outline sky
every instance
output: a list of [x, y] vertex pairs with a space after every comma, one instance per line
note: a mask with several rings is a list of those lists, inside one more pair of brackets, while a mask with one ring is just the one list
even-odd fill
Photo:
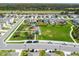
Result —
[[79, 3], [79, 0], [0, 0], [0, 3]]

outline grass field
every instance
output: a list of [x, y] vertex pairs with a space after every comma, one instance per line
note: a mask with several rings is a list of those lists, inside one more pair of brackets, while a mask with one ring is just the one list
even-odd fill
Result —
[[[60, 41], [73, 42], [73, 41], [70, 36], [71, 24], [68, 23], [64, 25], [53, 25], [47, 24], [49, 25], [44, 25], [40, 26], [42, 25], [39, 26], [41, 31], [41, 35], [37, 35], [36, 39], [37, 37], [37, 40], [49, 40]], [[26, 23], [24, 22], [17, 30], [9, 40], [25, 40], [33, 38], [33, 36], [31, 37], [31, 35], [26, 31], [30, 31], [26, 29], [30, 26], [26, 24], [28, 23]], [[29, 36], [30, 38], [28, 38]]]
[[62, 51], [53, 51], [53, 54], [54, 52], [56, 56], [64, 56], [64, 52]]
[[51, 26], [53, 25], [41, 26], [40, 25], [41, 31], [42, 34], [38, 36], [37, 37], [38, 40], [49, 40], [62, 41], [73, 42], [69, 34], [69, 33], [71, 29], [70, 30], [71, 25], [67, 24], [63, 26], [57, 25]]
[[0, 50], [0, 56], [12, 56], [12, 54], [10, 54], [15, 52], [15, 50]]
[[9, 39], [12, 40], [26, 40], [27, 36], [27, 32], [15, 32], [11, 38]]

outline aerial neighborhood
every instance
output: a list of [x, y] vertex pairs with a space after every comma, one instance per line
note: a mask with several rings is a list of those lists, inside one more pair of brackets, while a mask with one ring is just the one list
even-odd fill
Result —
[[[6, 5], [1, 4], [0, 7], [0, 56], [79, 56], [79, 10], [78, 12], [79, 3], [78, 5], [74, 4], [38, 4], [40, 3], [36, 4], [18, 4], [14, 3], [16, 4], [4, 4]], [[72, 9], [71, 7], [72, 5]]]

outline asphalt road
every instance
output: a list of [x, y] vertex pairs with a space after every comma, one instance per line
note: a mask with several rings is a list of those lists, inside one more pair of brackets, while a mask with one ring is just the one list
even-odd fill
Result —
[[27, 44], [8, 44], [2, 47], [0, 47], [0, 49], [29, 49], [27, 48], [34, 49], [47, 49], [52, 50], [50, 49], [54, 50], [54, 49], [66, 51], [71, 51], [71, 52], [75, 51], [79, 51], [79, 45], [76, 45], [74, 48], [74, 45], [68, 45], [56, 44], [52, 44], [40, 43], [31, 43]]

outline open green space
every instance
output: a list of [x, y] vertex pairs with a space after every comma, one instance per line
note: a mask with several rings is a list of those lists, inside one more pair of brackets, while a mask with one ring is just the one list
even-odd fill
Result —
[[14, 54], [15, 50], [0, 50], [0, 56], [11, 56], [12, 54], [13, 52]]
[[18, 31], [20, 32], [15, 32], [11, 38], [9, 39], [12, 40], [25, 40], [26, 39], [28, 34], [26, 33], [28, 32], [22, 32]]
[[21, 55], [22, 56], [28, 56], [28, 50], [22, 50]]
[[23, 44], [25, 42], [5, 42], [8, 44]]
[[[41, 35], [36, 35], [36, 39], [39, 40], [47, 40], [60, 41], [73, 42], [73, 41], [70, 36], [70, 32], [71, 28], [72, 25], [68, 23], [63, 25], [58, 24], [54, 25], [48, 24], [42, 25], [44, 24], [43, 22], [41, 26], [40, 24], [39, 26], [41, 31]], [[9, 40], [19, 40], [17, 41], [22, 40], [34, 39], [34, 35], [31, 35], [31, 33], [30, 28], [29, 30], [30, 25], [28, 25], [28, 23], [24, 21], [22, 25], [20, 26]]]
[[24, 21], [21, 26], [16, 30], [19, 31], [25, 31], [27, 29], [28, 25], [26, 22], [27, 21]]
[[70, 29], [71, 25], [67, 23], [66, 25], [52, 25], [40, 26], [41, 31], [41, 35], [37, 36], [37, 39], [40, 40], [49, 40], [62, 41], [73, 42], [71, 38], [69, 33], [71, 29], [71, 27]]
[[34, 36], [30, 35], [29, 29], [29, 25], [26, 25], [28, 24], [24, 21], [22, 25], [18, 28], [9, 40], [21, 40], [32, 39], [32, 38]]
[[53, 51], [53, 54], [54, 52], [56, 56], [64, 56], [64, 52], [62, 51]]

